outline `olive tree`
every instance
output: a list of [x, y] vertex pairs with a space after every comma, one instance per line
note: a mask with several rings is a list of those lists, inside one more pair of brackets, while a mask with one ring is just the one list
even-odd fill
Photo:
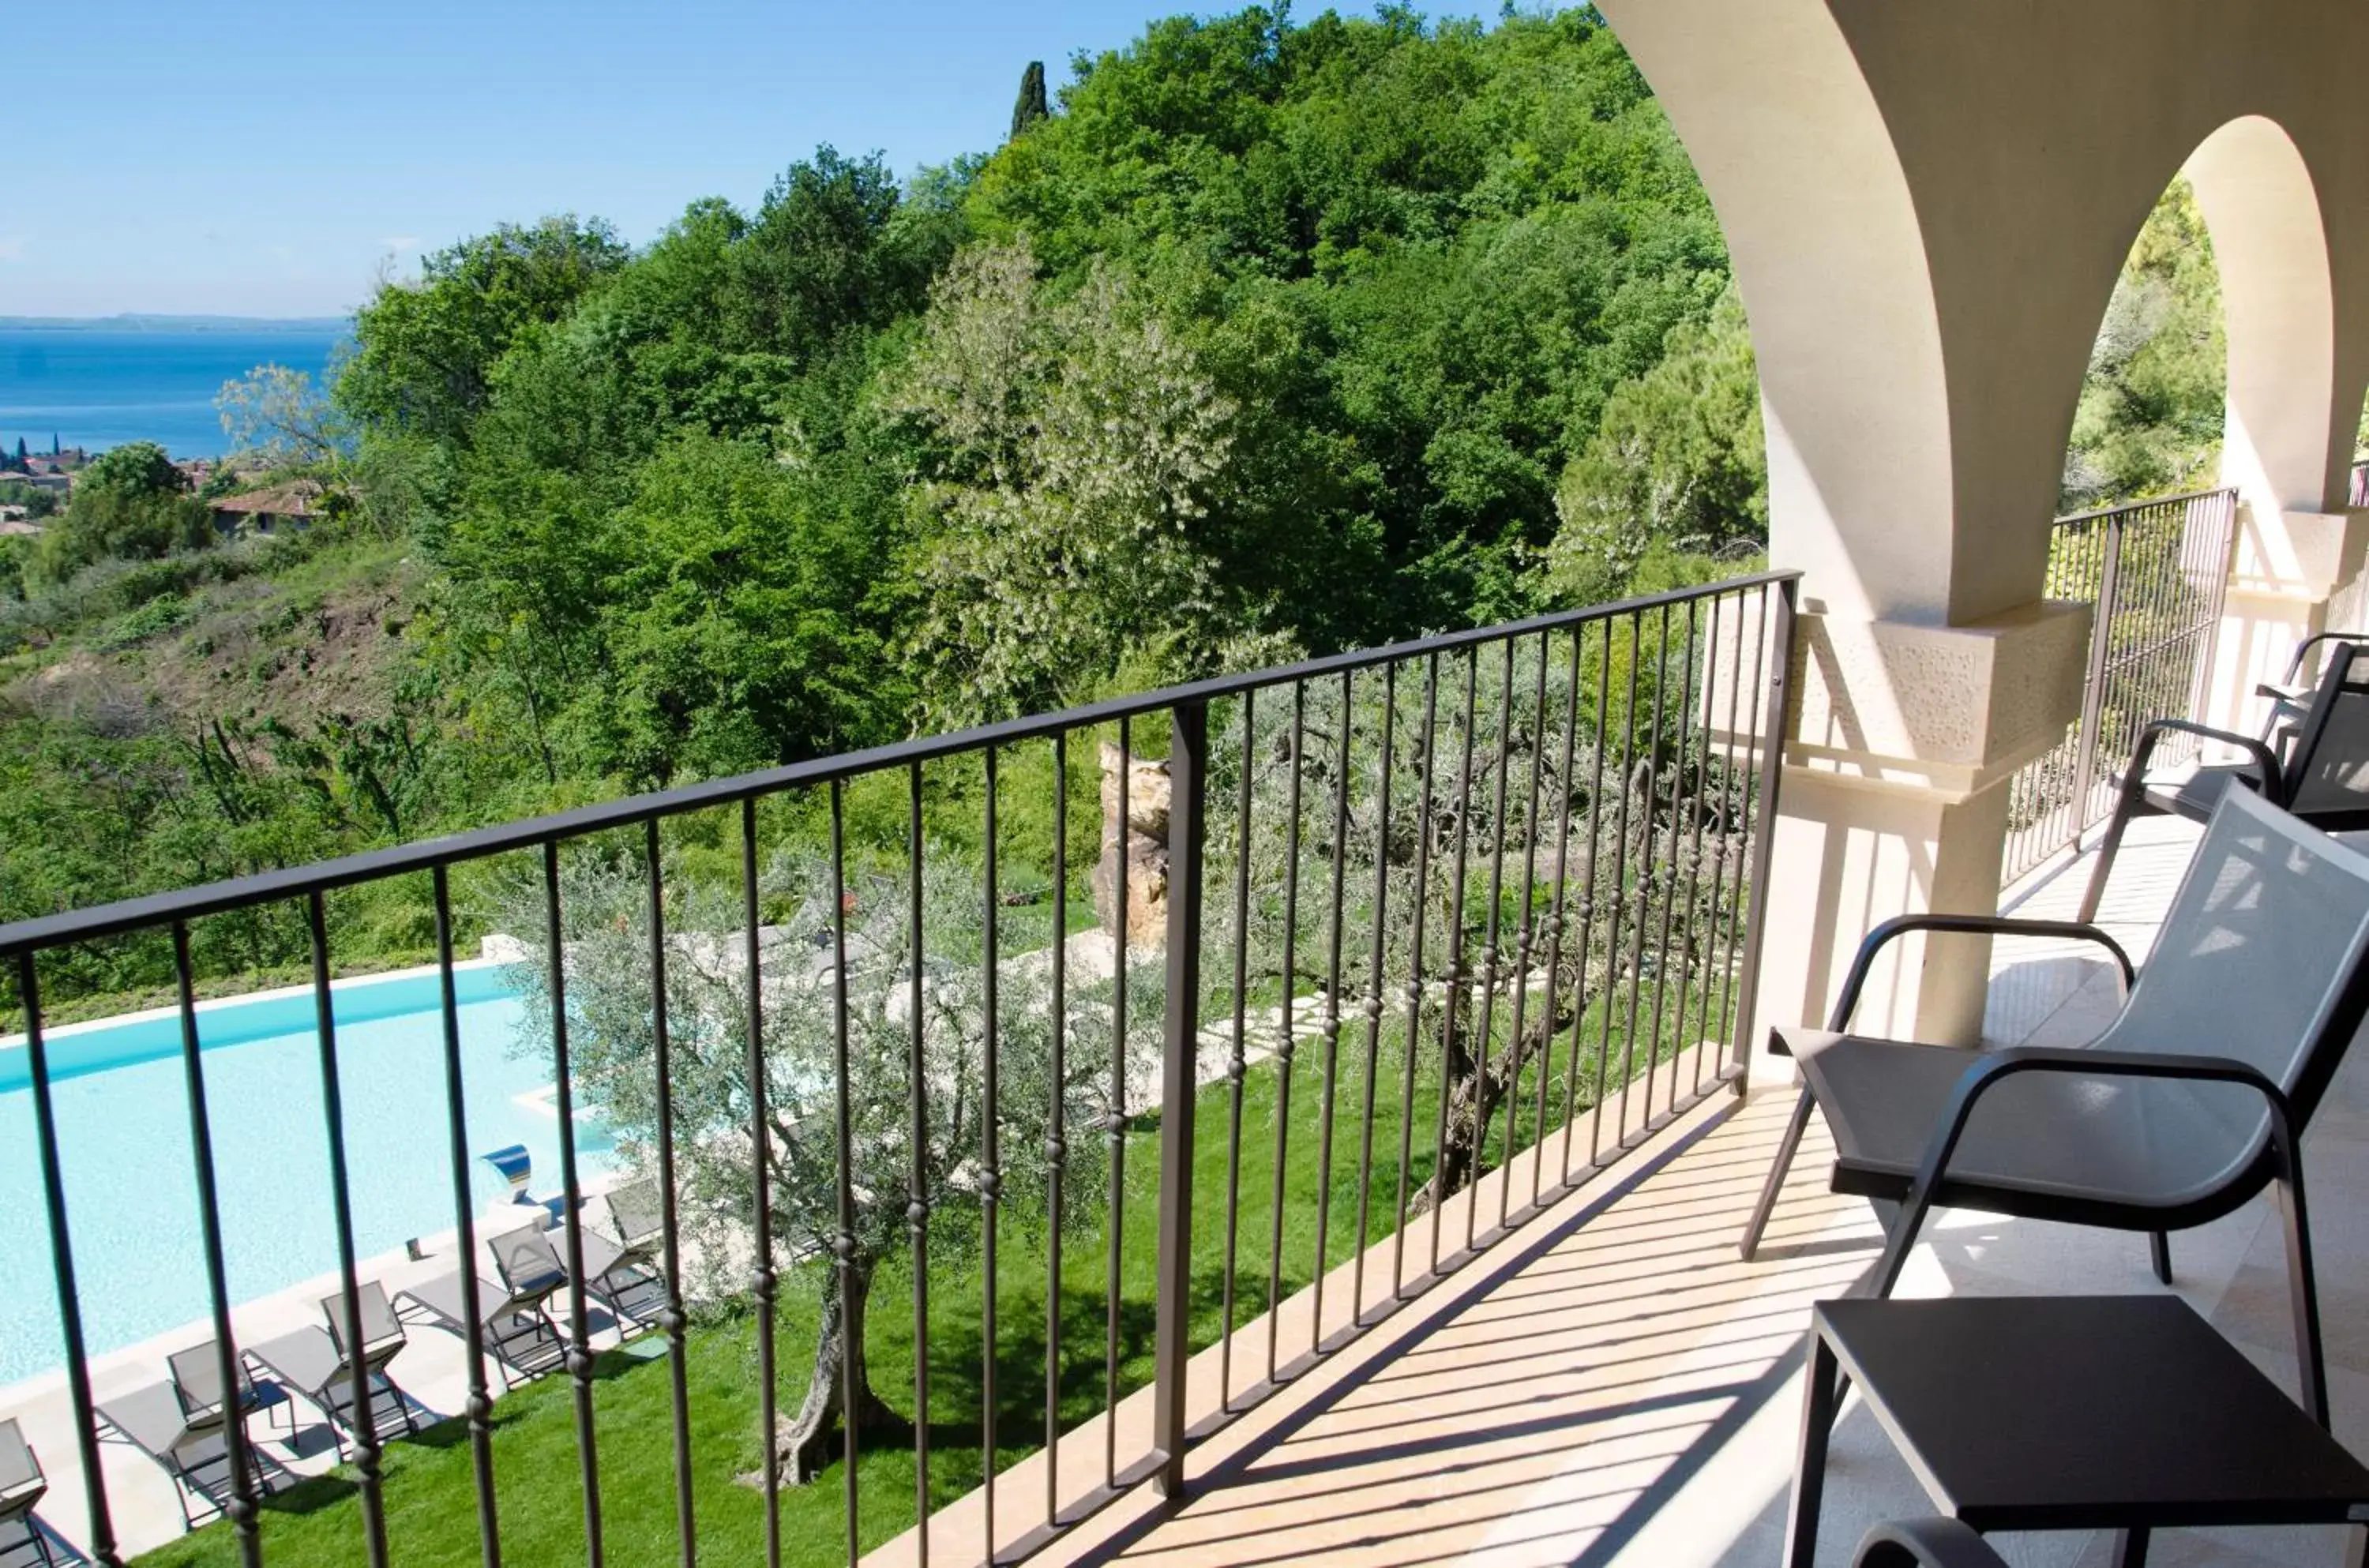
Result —
[[[1213, 728], [1209, 785], [1210, 921], [1204, 927], [1205, 1021], [1230, 1008], [1233, 972], [1232, 882], [1247, 864], [1246, 981], [1300, 996], [1333, 992], [1333, 903], [1339, 885], [1341, 1051], [1361, 1047], [1365, 1002], [1404, 1029], [1420, 909], [1422, 1001], [1412, 1024], [1415, 1061], [1443, 1076], [1447, 1103], [1437, 1168], [1412, 1203], [1427, 1208], [1479, 1177], [1490, 1127], [1533, 1072], [1553, 1070], [1552, 1113], [1620, 1089], [1628, 1064], [1650, 1065], [1689, 1028], [1675, 1001], [1711, 1029], [1708, 987], [1732, 962], [1749, 782], [1700, 736], [1697, 676], [1711, 628], [1700, 624], [1692, 656], [1682, 612], [1664, 638], [1658, 619], [1586, 633], [1575, 668], [1564, 635], [1402, 663], [1393, 681], [1378, 670], [1308, 683], [1296, 705], [1288, 689], [1258, 694], [1246, 736], [1238, 704]], [[1624, 1008], [1602, 1073], [1574, 1048], [1550, 1051], [1590, 1011], [1633, 994], [1642, 1002], [1632, 1030]], [[1243, 862], [1239, 806], [1245, 767], [1250, 773], [1250, 842]], [[1296, 846], [1299, 897], [1286, 898]]]
[[[841, 969], [830, 863], [796, 853], [775, 857], [760, 878], [764, 906], [792, 912], [758, 933], [763, 1104], [750, 1093], [747, 933], [738, 889], [670, 877], [665, 897], [665, 998], [678, 1190], [695, 1296], [727, 1299], [748, 1286], [760, 1142], [776, 1268], [818, 1288], [820, 1326], [806, 1397], [772, 1436], [776, 1459], [793, 1481], [809, 1480], [836, 1452], [843, 1389], [853, 1389], [856, 1441], [910, 1441], [912, 1423], [873, 1389], [864, 1351], [867, 1305], [877, 1271], [897, 1253], [935, 1236], [953, 1243], [976, 1233], [978, 1207], [992, 1196], [1008, 1207], [1036, 1203], [1046, 1189], [1056, 1105], [1067, 1128], [1093, 1126], [1105, 1112], [1107, 1031], [1090, 983], [1073, 988], [1063, 1076], [1056, 1083], [1047, 952], [1003, 956], [995, 971], [996, 1104], [987, 1104], [988, 996], [980, 876], [956, 852], [933, 844], [923, 853], [918, 964], [907, 867], [851, 871], [844, 880], [846, 963]], [[566, 858], [560, 878], [562, 949], [575, 1093], [612, 1132], [624, 1161], [638, 1172], [657, 1171], [658, 1089], [647, 864], [589, 851]], [[540, 881], [507, 896], [511, 930], [544, 931]], [[531, 944], [514, 979], [535, 995], [548, 985], [551, 953]], [[1065, 1153], [1070, 1180], [1089, 1174], [1101, 1140], [1071, 1134]], [[546, 1011], [532, 1008], [519, 1049], [550, 1053]], [[843, 991], [846, 1043], [843, 1075], [836, 1042]]]

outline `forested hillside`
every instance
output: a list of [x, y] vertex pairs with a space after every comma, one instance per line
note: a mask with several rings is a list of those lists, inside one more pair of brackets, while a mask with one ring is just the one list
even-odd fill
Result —
[[[303, 536], [214, 544], [195, 504], [154, 473], [81, 495], [34, 549], [0, 563], [19, 597], [0, 607], [0, 918], [13, 918], [1004, 715], [1216, 669], [1357, 646], [1724, 573], [1761, 548], [1767, 512], [1757, 379], [1719, 229], [1680, 144], [1619, 44], [1590, 9], [1432, 25], [1396, 6], [1371, 21], [1253, 8], [1208, 20], [1168, 19], [1120, 52], [1080, 61], [1050, 104], [1024, 88], [1006, 145], [910, 176], [825, 146], [795, 160], [752, 206], [708, 196], [640, 249], [593, 218], [543, 217], [456, 243], [368, 303], [331, 388], [263, 372], [225, 398], [259, 472], [321, 481], [327, 517]], [[2067, 471], [2083, 498], [2191, 474], [2198, 385], [2218, 404], [2218, 339], [2176, 355], [2147, 347], [2192, 322], [2202, 233], [2184, 208], [2128, 304], [2082, 414], [2093, 461]], [[351, 918], [343, 958], [414, 954], [427, 940], [426, 909], [394, 890]], [[288, 934], [258, 925], [200, 942], [214, 972], [289, 961]], [[62, 991], [154, 983], [154, 953], [91, 954]]]

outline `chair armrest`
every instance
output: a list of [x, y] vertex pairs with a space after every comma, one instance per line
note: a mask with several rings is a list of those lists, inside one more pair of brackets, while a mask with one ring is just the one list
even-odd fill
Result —
[[2217, 741], [2245, 751], [2259, 792], [2274, 797], [2282, 772], [2273, 754], [2262, 740], [2181, 719], [2164, 718], [2148, 721], [2140, 734], [2126, 777], [2126, 789], [2141, 789], [2152, 751], [2165, 734], [2180, 733]]
[[1934, 1517], [1879, 1524], [1861, 1539], [1854, 1560], [1855, 1568], [2008, 1568], [2005, 1562], [1976, 1532], [1955, 1519]]
[[2272, 1139], [2283, 1162], [2292, 1168], [2295, 1148], [2293, 1110], [2285, 1093], [2255, 1067], [2234, 1059], [2178, 1054], [2025, 1046], [2008, 1047], [1976, 1057], [1961, 1076], [1942, 1113], [1871, 1279], [1875, 1296], [1889, 1294], [1925, 1213], [1934, 1202], [1949, 1161], [1977, 1102], [1993, 1085], [2022, 1071], [2050, 1071], [2087, 1077], [2111, 1077], [2237, 1083], [2252, 1089], [2263, 1098], [2270, 1112]]
[[2134, 983], [2135, 968], [2124, 949], [2107, 933], [2091, 924], [1991, 915], [1927, 913], [1898, 916], [1878, 924], [1862, 941], [1833, 1008], [1827, 1027], [1835, 1033], [1846, 1032], [1875, 959], [1883, 948], [1896, 937], [1914, 932], [2016, 935], [2090, 941], [2106, 948], [2116, 963], [2125, 991]]
[[2348, 632], [2322, 632], [2306, 637], [2296, 644], [2284, 679], [2290, 685], [2298, 679], [2307, 653], [2316, 646], [2324, 642], [2340, 641], [2369, 646], [2369, 634]]

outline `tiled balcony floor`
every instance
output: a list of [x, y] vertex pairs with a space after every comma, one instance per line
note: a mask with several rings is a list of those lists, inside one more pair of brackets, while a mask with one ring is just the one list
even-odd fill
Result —
[[[1115, 1505], [1045, 1553], [1046, 1564], [1123, 1562], [1162, 1568], [1291, 1562], [1404, 1568], [1450, 1562], [1628, 1568], [1768, 1568], [1779, 1561], [1798, 1428], [1800, 1340], [1809, 1302], [1842, 1291], [1873, 1258], [1880, 1234], [1865, 1205], [1823, 1192], [1825, 1145], [1814, 1130], [1758, 1263], [1741, 1264], [1734, 1247], [1790, 1105], [1791, 1089], [1772, 1085], [1741, 1106], [1722, 1096], [1680, 1125], [1655, 1160], [1615, 1187], [1577, 1193], [1297, 1384], [1192, 1451], [1186, 1500], [1168, 1505], [1147, 1494]], [[2369, 1453], [2369, 1060], [2355, 1059], [2340, 1078], [2306, 1141], [2338, 1433]], [[1902, 1285], [1911, 1294], [2155, 1290], [2143, 1238], [1946, 1211], [1929, 1228]], [[2265, 1201], [2172, 1242], [2178, 1290], [2276, 1378], [2293, 1383], [2280, 1233]], [[1997, 953], [1989, 1032], [1999, 1042], [2085, 1040], [2115, 1006], [2112, 975], [2077, 946], [2017, 942]], [[1930, 1511], [1920, 1490], [1865, 1412], [1853, 1403], [1834, 1436], [1819, 1562], [1847, 1564], [1859, 1536], [1877, 1518]], [[2194, 837], [2183, 824], [2145, 824], [2119, 864], [2104, 918], [2142, 958]], [[2157, 1564], [2334, 1564], [2343, 1560], [2341, 1531], [2163, 1532], [2150, 1560]], [[2002, 1537], [2000, 1547], [2015, 1564], [2102, 1568], [2110, 1543], [2087, 1536]], [[2027, 896], [2023, 913], [2070, 915], [2087, 862]]]

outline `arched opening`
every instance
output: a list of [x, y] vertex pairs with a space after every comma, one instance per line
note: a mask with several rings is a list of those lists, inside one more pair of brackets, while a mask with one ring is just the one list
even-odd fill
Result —
[[2311, 177], [2288, 134], [2267, 118], [2233, 120], [2203, 142], [2167, 187], [2140, 229], [2104, 310], [2069, 433], [2044, 591], [2049, 598], [2090, 602], [2095, 617], [2083, 712], [2058, 748], [2024, 767], [2012, 787], [2003, 876], [2011, 880], [2072, 842], [2111, 807], [2112, 783], [2151, 717], [2239, 719], [2246, 692], [2305, 628], [2276, 613], [2231, 632], [2232, 585], [2281, 587], [2295, 564], [2284, 514], [2320, 512], [2329, 484], [2334, 315], [2327, 248]]
[[2142, 498], [2210, 487], [2218, 473], [2226, 399], [2226, 344], [2220, 278], [2211, 236], [2192, 187], [2185, 176], [2175, 178], [2149, 214], [2118, 279], [2093, 348], [2066, 454], [2059, 512], [2071, 515]]

